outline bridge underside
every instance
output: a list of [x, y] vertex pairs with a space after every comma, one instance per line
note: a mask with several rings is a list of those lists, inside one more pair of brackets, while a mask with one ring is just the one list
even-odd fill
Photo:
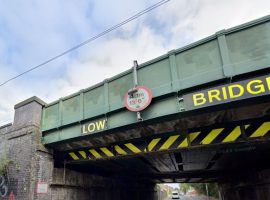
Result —
[[[106, 135], [100, 135], [96, 137], [90, 136], [78, 141], [71, 141], [67, 143], [54, 144], [55, 154], [55, 167], [65, 167], [77, 171], [92, 174], [97, 174], [108, 177], [127, 180], [128, 179], [144, 182], [158, 183], [185, 182], [228, 182], [231, 180], [241, 180], [247, 175], [270, 167], [270, 160], [268, 159], [270, 155], [270, 122], [269, 113], [270, 103], [266, 102], [262, 102], [257, 104], [247, 103], [244, 106], [232, 107], [225, 110], [212, 110], [202, 115], [192, 115], [176, 120], [163, 120], [159, 123], [146, 125], [142, 128], [138, 129], [128, 129]], [[161, 128], [163, 133], [157, 133]], [[113, 140], [119, 140], [118, 144]]]
[[259, 170], [270, 168], [270, 160], [268, 159], [270, 155], [270, 141], [257, 142], [241, 143], [226, 145], [214, 145], [210, 147], [196, 148], [186, 150], [182, 150], [170, 152], [164, 152], [133, 156], [131, 157], [104, 160], [82, 161], [67, 163], [65, 167], [81, 172], [98, 174], [108, 177], [120, 179], [126, 179], [135, 180], [143, 182], [166, 183], [179, 182], [227, 182], [231, 180], [240, 180], [249, 173], [250, 174]]

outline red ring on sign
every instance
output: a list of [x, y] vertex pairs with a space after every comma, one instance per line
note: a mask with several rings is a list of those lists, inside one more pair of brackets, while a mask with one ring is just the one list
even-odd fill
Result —
[[137, 108], [130, 107], [128, 104], [128, 92], [125, 94], [124, 99], [124, 104], [125, 106], [128, 110], [137, 112], [143, 110], [150, 105], [150, 104], [152, 100], [152, 93], [149, 88], [148, 88], [145, 86], [138, 86], [134, 87], [137, 89], [141, 89], [145, 90], [148, 95], [149, 98], [148, 99], [144, 106], [141, 107], [136, 109]]

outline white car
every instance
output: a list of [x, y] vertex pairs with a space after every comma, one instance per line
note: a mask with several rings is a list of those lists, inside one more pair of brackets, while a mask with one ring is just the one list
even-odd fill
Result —
[[173, 191], [172, 194], [172, 199], [180, 199], [180, 196], [178, 192], [177, 191]]

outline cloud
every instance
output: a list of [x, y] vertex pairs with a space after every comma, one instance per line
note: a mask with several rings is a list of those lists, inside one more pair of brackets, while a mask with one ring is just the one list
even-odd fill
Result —
[[182, 1], [172, 1], [163, 8], [164, 12], [158, 12], [155, 16], [157, 20], [165, 27], [173, 38], [172, 42], [177, 43], [183, 37], [185, 41], [192, 42], [203, 38], [213, 34], [218, 31], [228, 28], [268, 15], [270, 12], [270, 1], [266, 0], [222, 0], [218, 1], [214, 0], [184, 0]]
[[52, 79], [47, 83], [35, 81], [39, 84], [34, 86], [38, 91], [38, 88], [43, 88], [42, 94], [40, 96], [41, 98], [50, 99], [46, 101], [51, 101], [61, 97], [98, 83], [117, 74], [117, 73], [125, 71], [131, 68], [133, 60], [138, 60], [139, 64], [147, 61], [167, 52], [167, 49], [164, 48], [162, 44], [164, 39], [157, 35], [154, 35], [152, 31], [149, 27], [141, 27], [139, 32], [136, 36], [127, 38], [125, 37], [111, 37], [100, 42], [100, 44], [96, 47], [91, 46], [85, 47], [85, 51], [80, 53], [79, 57], [69, 62], [68, 70], [63, 72], [61, 77], [56, 79]]
[[[0, 126], [5, 121], [13, 118], [13, 105], [33, 95], [39, 96], [47, 103], [102, 81], [132, 67], [132, 61], [136, 59], [140, 63], [159, 56], [174, 48], [178, 48], [212, 34], [222, 29], [232, 27], [268, 14], [270, 10], [270, 3], [266, 0], [251, 1], [237, 0], [216, 1], [212, 0], [171, 0], [170, 2], [138, 19], [72, 53], [67, 55], [0, 88]], [[79, 43], [132, 15], [157, 1], [132, 0], [128, 1], [121, 0], [113, 1], [92, 1], [82, 0], [75, 3], [71, 0], [65, 1], [42, 0], [38, 1], [1, 1], [0, 12], [0, 82], [50, 58]]]
[[70, 82], [69, 81], [70, 85], [79, 88], [83, 86], [87, 86], [101, 82], [105, 79], [117, 74], [116, 72], [119, 72], [127, 70], [131, 68], [133, 60], [138, 60], [139, 64], [154, 58], [158, 55], [164, 54], [167, 51], [162, 45], [164, 39], [157, 35], [153, 34], [152, 30], [147, 27], [140, 27], [140, 32], [135, 36], [130, 38], [126, 38], [114, 37], [109, 39], [105, 41], [94, 50], [96, 51], [91, 54], [92, 55], [84, 54], [80, 57], [78, 61], [72, 64], [67, 72], [66, 76]]

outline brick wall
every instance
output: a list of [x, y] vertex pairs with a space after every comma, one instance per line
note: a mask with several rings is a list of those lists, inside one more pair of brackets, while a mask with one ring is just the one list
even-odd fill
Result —
[[[43, 147], [40, 142], [40, 137], [41, 135], [39, 126], [43, 102], [35, 97], [33, 97], [19, 104], [15, 105], [15, 115], [13, 124], [5, 125], [7, 126], [0, 127], [0, 159], [7, 158], [13, 162], [10, 166], [7, 175], [5, 177], [5, 185], [8, 189], [8, 193], [1, 199], [8, 199], [13, 194], [16, 199], [25, 200], [34, 199], [36, 188], [36, 183], [40, 180], [44, 179], [47, 181], [51, 176], [52, 166], [53, 162], [51, 153]], [[2, 197], [6, 188], [2, 188]], [[42, 167], [47, 169], [42, 171]]]

